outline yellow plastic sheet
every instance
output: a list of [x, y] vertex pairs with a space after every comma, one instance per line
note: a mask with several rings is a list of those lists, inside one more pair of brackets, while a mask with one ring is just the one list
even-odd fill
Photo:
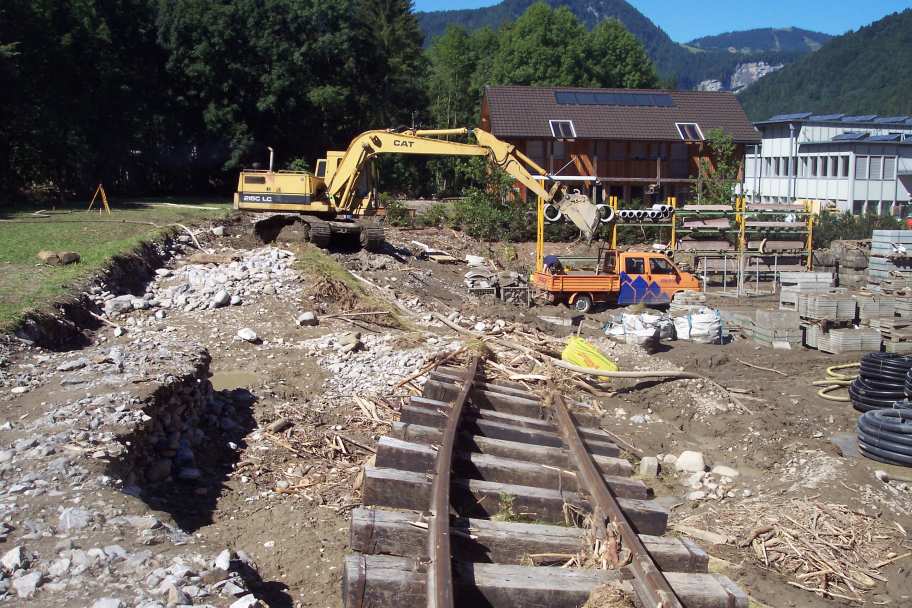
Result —
[[607, 371], [620, 371], [617, 365], [586, 340], [577, 336], [573, 336], [568, 339], [567, 344], [561, 355], [562, 360], [577, 366]]

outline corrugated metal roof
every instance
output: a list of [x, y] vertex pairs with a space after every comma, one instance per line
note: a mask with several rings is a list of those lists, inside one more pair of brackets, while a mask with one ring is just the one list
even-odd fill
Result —
[[[751, 124], [736, 97], [727, 92], [635, 90], [627, 89], [596, 89], [561, 87], [493, 86], [485, 88], [493, 135], [504, 138], [552, 138], [550, 120], [572, 120], [578, 139], [682, 141], [675, 123], [697, 123], [704, 134], [715, 128], [721, 128], [738, 143], [758, 143], [761, 135]], [[606, 100], [624, 100], [624, 104], [596, 104], [566, 103], [570, 99], [590, 99], [585, 93], [608, 94], [599, 98]], [[661, 97], [641, 98], [651, 101], [650, 105], [634, 105], [637, 94]], [[671, 97], [671, 106], [665, 102], [665, 96]], [[571, 96], [567, 93], [585, 94]], [[612, 99], [611, 94], [620, 94]]]

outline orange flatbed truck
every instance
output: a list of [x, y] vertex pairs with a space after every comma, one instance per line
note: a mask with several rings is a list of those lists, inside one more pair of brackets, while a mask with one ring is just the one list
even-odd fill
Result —
[[680, 270], [666, 255], [656, 252], [622, 252], [609, 248], [600, 249], [597, 258], [581, 258], [544, 256], [544, 212], [543, 200], [538, 198], [536, 264], [529, 281], [533, 287], [546, 293], [547, 300], [551, 303], [566, 303], [580, 313], [588, 313], [596, 303], [613, 302], [621, 306], [640, 303], [649, 304], [668, 304], [676, 293], [686, 291], [701, 291], [701, 282], [695, 275]]
[[[597, 258], [559, 258], [555, 256], [548, 256], [543, 259], [540, 269], [532, 274], [531, 283], [547, 294], [547, 299], [552, 303], [566, 303], [581, 313], [588, 313], [595, 303], [613, 302], [619, 305], [642, 304], [668, 304], [676, 293], [684, 291], [701, 291], [700, 279], [690, 273], [679, 270], [666, 255], [655, 252], [621, 252], [604, 248]], [[574, 270], [574, 264], [588, 267], [580, 270]]]

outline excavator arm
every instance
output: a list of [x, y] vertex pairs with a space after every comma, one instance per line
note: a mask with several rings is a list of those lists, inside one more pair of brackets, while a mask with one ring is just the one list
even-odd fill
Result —
[[[513, 146], [480, 129], [409, 130], [401, 132], [377, 130], [364, 132], [352, 141], [327, 183], [327, 194], [338, 209], [350, 211], [355, 207], [355, 187], [361, 174], [374, 156], [382, 154], [436, 155], [441, 156], [486, 156], [490, 162], [510, 175], [521, 184], [547, 202], [552, 202], [557, 191], [557, 184], [549, 191], [543, 182], [535, 179], [530, 170], [541, 176], [546, 176], [546, 171]], [[473, 133], [478, 144], [473, 144], [437, 139], [441, 136], [466, 136]]]

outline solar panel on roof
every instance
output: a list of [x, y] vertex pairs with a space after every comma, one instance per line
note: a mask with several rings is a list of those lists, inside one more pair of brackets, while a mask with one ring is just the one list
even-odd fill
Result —
[[814, 115], [809, 118], [810, 121], [829, 121], [838, 120], [845, 115], [841, 113], [836, 113], [834, 114]]
[[594, 105], [596, 102], [596, 97], [594, 93], [588, 92], [576, 92], [576, 100], [578, 104], [583, 105]]
[[782, 114], [776, 115], [770, 118], [769, 122], [787, 121], [794, 120], [802, 120], [809, 117], [813, 114], [809, 112], [801, 112], [797, 113], [787, 114]]
[[874, 120], [875, 123], [882, 124], [901, 124], [910, 118], [907, 116], [892, 116], [890, 117], [880, 117]]
[[639, 93], [617, 92], [613, 93], [570, 91], [555, 91], [555, 101], [560, 105], [599, 105], [622, 106], [655, 107], [670, 107], [674, 105], [671, 95], [663, 93]]
[[564, 105], [576, 105], [576, 96], [575, 92], [566, 92], [556, 91], [555, 94], [555, 99], [557, 104]]
[[867, 141], [885, 141], [883, 142], [892, 141], [901, 141], [901, 134], [884, 134], [882, 135], [874, 135], [869, 137]]
[[863, 139], [867, 136], [867, 133], [861, 132], [854, 132], [848, 131], [839, 134], [833, 137], [831, 141], [855, 141]]
[[854, 116], [843, 116], [841, 120], [844, 122], [869, 122], [877, 118], [877, 115], [856, 115]]

